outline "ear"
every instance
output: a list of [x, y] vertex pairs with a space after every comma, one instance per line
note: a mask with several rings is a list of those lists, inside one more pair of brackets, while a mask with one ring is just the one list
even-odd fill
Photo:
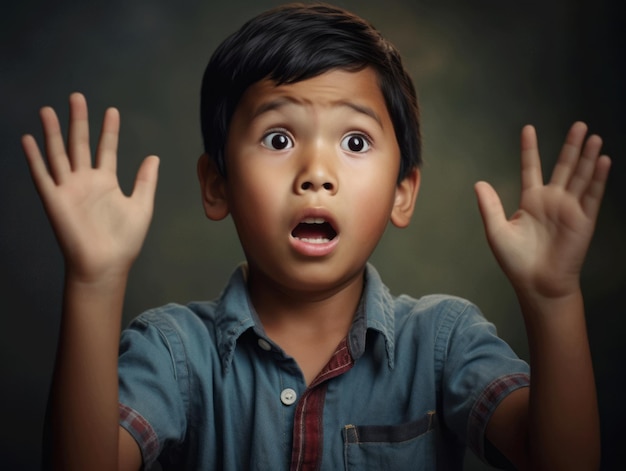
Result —
[[226, 192], [226, 181], [219, 171], [214, 161], [206, 154], [202, 154], [198, 160], [197, 167], [197, 172], [201, 188], [203, 205], [206, 215], [209, 219], [217, 221], [223, 219], [229, 214], [229, 210]]
[[421, 175], [419, 169], [415, 168], [397, 185], [396, 190], [395, 199], [391, 214], [391, 221], [396, 227], [403, 228], [408, 227], [414, 210], [415, 204], [419, 190]]

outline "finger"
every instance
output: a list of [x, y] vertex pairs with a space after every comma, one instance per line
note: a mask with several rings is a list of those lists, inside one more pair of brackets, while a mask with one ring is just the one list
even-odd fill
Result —
[[85, 98], [81, 93], [73, 93], [70, 97], [70, 120], [68, 140], [68, 148], [71, 165], [74, 171], [80, 168], [91, 167], [91, 156], [89, 140], [89, 129], [87, 105]]
[[21, 142], [28, 164], [31, 176], [40, 195], [44, 195], [50, 187], [54, 186], [54, 182], [49, 172], [37, 143], [33, 136], [29, 135], [22, 136]]
[[568, 185], [567, 190], [579, 198], [587, 188], [594, 174], [596, 164], [602, 145], [602, 139], [596, 135], [592, 135], [587, 140], [584, 146], [581, 156], [578, 161], [577, 165]]
[[523, 127], [520, 140], [521, 146], [521, 181], [522, 191], [529, 188], [543, 185], [543, 180], [536, 133], [534, 126], [527, 125]]
[[584, 139], [587, 131], [587, 127], [585, 123], [581, 122], [576, 122], [571, 127], [567, 135], [551, 177], [550, 183], [559, 186], [566, 187], [573, 173], [579, 158]]
[[119, 133], [120, 119], [118, 110], [114, 108], [109, 108], [105, 113], [99, 142], [96, 157], [96, 167], [109, 170], [115, 173], [117, 166], [117, 154], [119, 138]]
[[44, 135], [46, 154], [51, 173], [56, 183], [60, 183], [67, 174], [71, 172], [70, 164], [66, 153], [64, 141], [57, 115], [53, 109], [49, 107], [45, 107], [41, 109], [40, 114]]
[[132, 195], [131, 197], [139, 199], [146, 206], [152, 207], [156, 190], [160, 160], [157, 156], [148, 156], [142, 163], [139, 169], [136, 177]]
[[502, 224], [506, 223], [506, 216], [500, 199], [497, 193], [489, 183], [485, 182], [477, 182], [474, 187], [477, 198], [478, 204], [486, 234], [488, 239], [491, 240], [492, 236]]
[[599, 211], [600, 206], [605, 190], [611, 165], [611, 161], [609, 157], [603, 154], [596, 162], [594, 168], [593, 176], [591, 181], [582, 197], [581, 204], [584, 212], [590, 219], [595, 220]]

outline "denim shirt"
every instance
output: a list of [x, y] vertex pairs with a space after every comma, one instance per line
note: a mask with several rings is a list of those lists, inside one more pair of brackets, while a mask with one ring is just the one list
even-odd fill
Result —
[[[367, 265], [362, 299], [345, 343], [350, 367], [324, 383], [316, 421], [320, 430], [316, 451], [317, 467], [323, 470], [404, 470], [461, 469], [466, 444], [483, 459], [485, 426], [497, 405], [511, 391], [529, 384], [529, 366], [516, 356], [474, 305], [457, 297], [437, 295], [414, 299], [408, 296], [392, 297], [372, 265]], [[306, 468], [292, 461], [294, 437], [303, 423], [297, 415], [307, 397], [307, 386], [298, 364], [267, 337], [251, 305], [246, 288], [246, 266], [237, 268], [223, 293], [215, 301], [192, 303], [186, 306], [172, 304], [141, 314], [122, 333], [119, 361], [120, 422], [139, 443], [146, 469], [158, 459], [164, 469], [242, 470], [284, 470]]]

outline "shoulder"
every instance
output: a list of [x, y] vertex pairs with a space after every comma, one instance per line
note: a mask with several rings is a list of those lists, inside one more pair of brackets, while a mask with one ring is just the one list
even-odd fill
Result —
[[505, 342], [498, 337], [495, 325], [486, 319], [478, 307], [470, 301], [454, 296], [437, 294], [427, 296], [417, 299], [404, 295], [397, 297], [395, 303], [395, 329], [397, 342], [406, 342], [418, 344], [418, 348], [433, 350], [437, 363], [445, 363], [455, 358], [467, 356], [469, 351], [487, 348], [491, 351], [503, 353], [510, 355], [509, 349]]
[[388, 344], [394, 336], [396, 341], [406, 341], [415, 346], [425, 349], [430, 342], [431, 348], [438, 337], [445, 339], [452, 334], [456, 326], [469, 322], [485, 322], [484, 318], [475, 304], [463, 298], [446, 294], [430, 294], [418, 298], [405, 294], [397, 296], [392, 294], [373, 267], [368, 265], [366, 290], [365, 295], [365, 308], [368, 326], [384, 333]]
[[456, 296], [441, 294], [434, 294], [416, 298], [406, 295], [401, 295], [394, 299], [394, 313], [396, 318], [396, 322], [413, 324], [428, 325], [437, 330], [441, 328], [451, 329], [458, 323], [477, 321], [485, 321], [484, 317], [477, 306], [473, 303], [465, 299]]
[[170, 329], [182, 329], [197, 328], [214, 322], [216, 307], [216, 303], [212, 301], [204, 302], [193, 302], [186, 305], [174, 303], [170, 303], [159, 307], [153, 308], [144, 312], [132, 320], [128, 327], [131, 329], [141, 326], [150, 326], [159, 329], [163, 328]]
[[216, 303], [211, 301], [205, 302], [194, 302], [186, 305], [173, 303], [150, 309], [142, 313], [131, 321], [125, 331], [144, 331], [148, 329], [154, 329], [167, 336], [171, 334], [185, 335], [186, 336], [195, 333], [208, 332], [212, 330], [215, 323], [216, 309]]
[[419, 298], [415, 298], [405, 294], [396, 297], [396, 303], [400, 305], [412, 306], [414, 310], [421, 311], [438, 311], [438, 312], [450, 310], [460, 312], [465, 310], [469, 307], [472, 308], [476, 308], [474, 304], [468, 300], [460, 297], [446, 294], [432, 294], [423, 296]]
[[145, 311], [130, 322], [122, 333], [121, 342], [121, 352], [133, 348], [142, 348], [148, 351], [153, 349], [164, 348], [174, 357], [185, 355], [190, 350], [194, 350], [209, 346], [215, 343], [215, 325], [216, 303], [212, 302], [196, 302], [185, 305], [172, 303]]

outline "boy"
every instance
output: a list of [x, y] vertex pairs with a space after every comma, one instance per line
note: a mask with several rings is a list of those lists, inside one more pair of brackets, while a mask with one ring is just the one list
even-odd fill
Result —
[[141, 247], [150, 221], [159, 160], [152, 156], [142, 163], [131, 198], [121, 194], [115, 174], [119, 114], [107, 109], [94, 167], [90, 159], [86, 102], [80, 94], [70, 96], [70, 125], [67, 154], [54, 111], [42, 109], [48, 167], [31, 135], [22, 140], [28, 163], [65, 257], [66, 273], [63, 319], [51, 399], [52, 459], [58, 469], [141, 469], [159, 461], [168, 469], [459, 469], [465, 444], [489, 462], [524, 469], [594, 469], [599, 465], [599, 435], [595, 393], [579, 283], [580, 268], [592, 235], [610, 165], [597, 135], [585, 139], [586, 125], [577, 122], [570, 130], [550, 182], [543, 186], [534, 128], [525, 126], [521, 135], [522, 191], [519, 211], [507, 222], [495, 191], [485, 183], [477, 183], [476, 192], [490, 246], [518, 295], [528, 332], [533, 377], [472, 304], [457, 298], [436, 295], [419, 299], [391, 296], [368, 261], [389, 220], [398, 227], [409, 225], [420, 182], [419, 120], [415, 92], [396, 50], [368, 24], [345, 11], [327, 5], [294, 5], [272, 10], [251, 20], [217, 49], [204, 74], [201, 108], [206, 153], [199, 158], [198, 172], [206, 215], [214, 221], [232, 215], [246, 257], [217, 301], [168, 306], [144, 313], [119, 337], [121, 310], [128, 272]]

